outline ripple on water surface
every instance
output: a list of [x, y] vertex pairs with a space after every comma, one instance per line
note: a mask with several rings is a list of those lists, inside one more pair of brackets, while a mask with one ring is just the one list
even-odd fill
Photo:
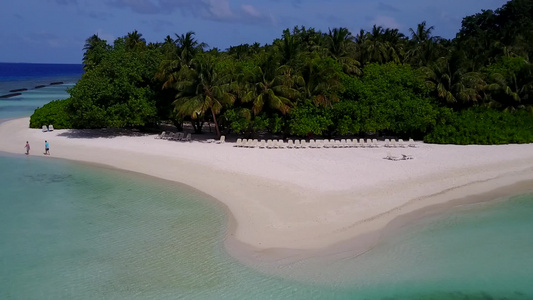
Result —
[[225, 253], [223, 239], [225, 234], [226, 218], [223, 208], [203, 194], [180, 185], [133, 174], [59, 161], [44, 160], [37, 157], [0, 156], [0, 208], [0, 299], [174, 299], [178, 298], [203, 299], [485, 299], [506, 297], [510, 299], [531, 299], [533, 266], [532, 256], [533, 202], [530, 196], [515, 197], [508, 201], [473, 205], [411, 224], [385, 240], [372, 251], [357, 257], [346, 256], [304, 260], [279, 269], [274, 276], [243, 266]]

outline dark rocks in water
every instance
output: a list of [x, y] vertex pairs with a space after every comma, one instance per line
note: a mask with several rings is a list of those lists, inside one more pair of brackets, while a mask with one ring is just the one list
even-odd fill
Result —
[[51, 85], [57, 85], [65, 83], [61, 81], [57, 81], [59, 82], [53, 82], [49, 84]]
[[38, 89], [43, 88], [46, 86], [44, 85], [39, 85], [34, 87], [36, 88], [34, 89]]
[[17, 92], [26, 91], [29, 89], [25, 88], [20, 88], [22, 89], [15, 89], [8, 91], [11, 92]]
[[21, 95], [21, 93], [11, 93], [13, 94], [0, 95], [0, 98], [8, 98]]

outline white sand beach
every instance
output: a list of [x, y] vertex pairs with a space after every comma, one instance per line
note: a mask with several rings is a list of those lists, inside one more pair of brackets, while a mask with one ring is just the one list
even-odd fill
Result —
[[[23, 155], [26, 140], [32, 145], [30, 156], [40, 156], [49, 159], [58, 158], [99, 164], [152, 176], [185, 184], [212, 196], [227, 206], [235, 221], [235, 226], [227, 235], [260, 251], [279, 248], [288, 249], [318, 249], [336, 244], [382, 228], [396, 217], [428, 206], [495, 190], [520, 182], [533, 180], [533, 144], [490, 146], [431, 145], [417, 142], [417, 148], [375, 148], [283, 149], [235, 148], [233, 143], [217, 144], [200, 141], [180, 142], [155, 139], [156, 135], [102, 136], [101, 131], [59, 130], [48, 132], [28, 128], [29, 118], [21, 118], [0, 123], [0, 151]], [[411, 154], [415, 159], [395, 161], [383, 159], [389, 151], [394, 155]], [[50, 143], [50, 156], [43, 156], [45, 139]]]

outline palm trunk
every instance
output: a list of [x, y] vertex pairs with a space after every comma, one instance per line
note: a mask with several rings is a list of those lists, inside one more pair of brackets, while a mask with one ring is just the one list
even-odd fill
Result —
[[217, 138], [220, 138], [221, 136], [218, 124], [216, 117], [216, 115], [213, 109], [212, 105], [210, 105], [210, 109], [212, 113], [213, 121], [214, 122], [217, 136]]

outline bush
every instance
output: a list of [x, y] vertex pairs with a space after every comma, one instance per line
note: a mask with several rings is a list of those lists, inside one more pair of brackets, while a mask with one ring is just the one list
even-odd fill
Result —
[[53, 125], [55, 129], [62, 129], [71, 128], [71, 122], [70, 117], [66, 110], [66, 108], [70, 100], [70, 99], [58, 100], [54, 100], [40, 108], [36, 109], [33, 114], [30, 118], [30, 128], [40, 128], [44, 125]]
[[473, 144], [477, 144], [488, 145], [492, 144], [529, 143], [533, 143], [533, 115], [525, 111], [505, 112], [483, 108], [473, 108], [458, 113], [452, 114], [446, 123], [437, 125], [433, 131], [424, 137], [424, 141], [429, 143], [446, 144], [458, 144], [462, 145]]
[[421, 136], [432, 129], [438, 123], [439, 110], [429, 97], [428, 92], [421, 73], [407, 65], [400, 65], [393, 63], [386, 64], [367, 64], [364, 69], [364, 75], [361, 79], [356, 78], [344, 77], [343, 82], [345, 89], [341, 101], [333, 105], [333, 113], [337, 132], [341, 134], [359, 134], [367, 132], [384, 132], [406, 137]]
[[308, 102], [292, 109], [288, 116], [288, 126], [291, 134], [302, 136], [307, 136], [308, 134], [321, 135], [332, 125], [331, 116], [329, 116], [327, 110], [323, 108], [314, 106], [314, 105]]

